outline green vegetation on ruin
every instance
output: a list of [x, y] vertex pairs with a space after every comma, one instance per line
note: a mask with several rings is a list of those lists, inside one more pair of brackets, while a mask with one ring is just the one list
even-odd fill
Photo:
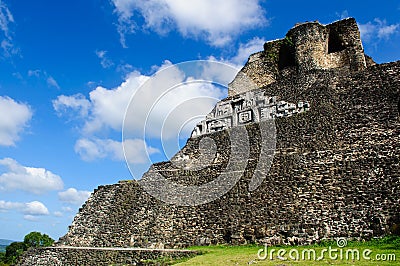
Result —
[[31, 232], [25, 236], [23, 242], [13, 242], [6, 247], [5, 248], [5, 252], [0, 252], [0, 266], [6, 266], [15, 264], [20, 256], [27, 250], [32, 247], [46, 247], [51, 246], [54, 242], [54, 240], [50, 238], [47, 234], [43, 234], [39, 232]]

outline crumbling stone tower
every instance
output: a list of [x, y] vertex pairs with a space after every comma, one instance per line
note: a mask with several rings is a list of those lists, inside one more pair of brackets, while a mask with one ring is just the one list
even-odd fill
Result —
[[[274, 82], [280, 77], [284, 76], [288, 68], [295, 68], [299, 74], [315, 69], [325, 70], [339, 68], [345, 68], [352, 72], [363, 70], [369, 65], [374, 64], [370, 58], [365, 56], [358, 27], [354, 18], [349, 18], [327, 25], [323, 25], [318, 22], [308, 22], [298, 24], [287, 33], [285, 38], [265, 43], [263, 51], [250, 55], [248, 62], [238, 74], [234, 81], [229, 84], [229, 97], [246, 91], [265, 86]], [[256, 84], [249, 84], [248, 77]]]

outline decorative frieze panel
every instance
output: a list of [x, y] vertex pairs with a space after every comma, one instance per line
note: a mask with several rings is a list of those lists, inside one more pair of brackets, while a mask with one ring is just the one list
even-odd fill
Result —
[[291, 116], [311, 109], [308, 101], [300, 101], [296, 104], [287, 102], [282, 100], [278, 101], [278, 97], [265, 95], [264, 91], [250, 91], [245, 93], [232, 97], [218, 103], [214, 109], [206, 117], [206, 119], [197, 124], [192, 133], [192, 137], [196, 137], [205, 134], [212, 133], [248, 123], [264, 121], [265, 120]]
[[252, 122], [252, 114], [251, 110], [247, 111], [246, 111], [238, 113], [238, 120], [239, 124], [243, 124], [245, 123]]

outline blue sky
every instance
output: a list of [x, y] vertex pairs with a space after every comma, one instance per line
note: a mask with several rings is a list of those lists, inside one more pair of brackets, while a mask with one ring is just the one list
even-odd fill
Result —
[[[131, 94], [156, 71], [171, 65], [189, 60], [210, 59], [228, 63], [237, 68], [243, 65], [249, 54], [262, 50], [263, 42], [283, 37], [295, 23], [316, 20], [326, 24], [348, 16], [355, 17], [360, 26], [365, 51], [379, 63], [400, 60], [400, 1], [311, 1], [211, 0], [116, 0], [24, 1], [0, 0], [0, 238], [21, 240], [24, 235], [34, 230], [46, 233], [56, 239], [65, 233], [74, 216], [81, 205], [98, 185], [115, 183], [119, 180], [132, 179], [131, 174], [124, 160], [121, 144], [122, 120]], [[163, 151], [156, 139], [150, 140], [145, 145], [139, 137], [131, 142], [136, 147], [134, 156], [139, 174], [149, 166], [144, 163], [146, 147], [154, 162], [163, 159]], [[215, 86], [209, 86], [196, 90], [216, 100], [226, 96], [226, 89]], [[188, 133], [183, 132], [182, 142]]]

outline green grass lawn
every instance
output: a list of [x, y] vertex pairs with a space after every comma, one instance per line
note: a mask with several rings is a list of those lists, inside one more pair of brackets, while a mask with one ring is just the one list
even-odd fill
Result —
[[[289, 265], [400, 265], [400, 238], [396, 237], [390, 237], [384, 239], [368, 241], [369, 242], [349, 242], [344, 248], [338, 248], [336, 242], [327, 242], [313, 246], [283, 246], [267, 247], [268, 256], [264, 259], [257, 256], [258, 252], [261, 248], [260, 256], [265, 256], [265, 246], [213, 246], [191, 247], [190, 250], [199, 250], [204, 254], [192, 258], [186, 261], [175, 264], [180, 266], [193, 265]], [[278, 251], [282, 248], [281, 255], [287, 260], [282, 260], [278, 258]], [[329, 254], [329, 245], [331, 248], [331, 258]], [[317, 261], [322, 252], [324, 256]], [[273, 248], [272, 259], [270, 257]], [[359, 255], [359, 260], [357, 257], [357, 251]], [[299, 260], [296, 260], [297, 253]], [[363, 258], [363, 251], [364, 253], [365, 258]], [[315, 250], [315, 257], [313, 256]]]

